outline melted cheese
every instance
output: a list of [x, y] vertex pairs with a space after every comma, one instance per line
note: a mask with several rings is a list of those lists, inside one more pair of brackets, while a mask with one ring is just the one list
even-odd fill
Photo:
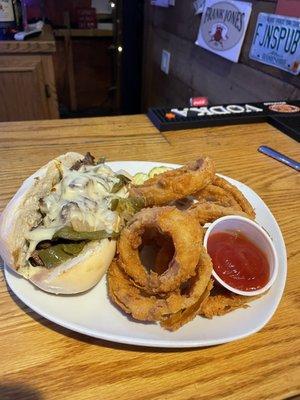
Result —
[[78, 231], [91, 231], [104, 230], [110, 233], [118, 230], [119, 223], [120, 219], [117, 213], [109, 209], [112, 199], [122, 197], [127, 197], [127, 190], [123, 188], [118, 193], [112, 193], [113, 186], [120, 182], [113, 171], [107, 165], [102, 164], [94, 166], [82, 166], [78, 171], [69, 169], [60, 164], [59, 168], [63, 177], [52, 189], [51, 193], [41, 201], [41, 212], [45, 215], [40, 225], [28, 233], [26, 237], [29, 241], [30, 254], [34, 249], [38, 242], [45, 240], [51, 240], [55, 232], [62, 227], [67, 225], [71, 226]]

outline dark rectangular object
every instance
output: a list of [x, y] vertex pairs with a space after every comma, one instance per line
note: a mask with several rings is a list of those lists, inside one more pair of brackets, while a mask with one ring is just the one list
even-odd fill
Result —
[[[121, 114], [133, 114], [140, 113], [141, 99], [142, 73], [143, 45], [144, 0], [123, 0], [120, 18], [123, 22], [120, 32], [123, 49], [122, 54], [122, 67], [120, 71], [121, 91]], [[120, 0], [116, 3], [120, 4]]]
[[275, 127], [291, 137], [297, 141], [300, 142], [300, 116], [289, 117], [285, 116], [279, 116], [277, 117], [273, 117], [269, 118], [269, 123]]
[[92, 7], [88, 7], [90, 8], [78, 8], [76, 9], [77, 23], [79, 29], [96, 29], [97, 27], [96, 13], [96, 9]]
[[198, 128], [212, 126], [262, 122], [267, 121], [271, 118], [286, 115], [291, 115], [300, 117], [300, 101], [284, 101], [280, 102], [249, 103], [218, 105], [202, 107], [168, 108], [150, 108], [148, 111], [148, 117], [157, 128], [161, 131], [165, 131]]

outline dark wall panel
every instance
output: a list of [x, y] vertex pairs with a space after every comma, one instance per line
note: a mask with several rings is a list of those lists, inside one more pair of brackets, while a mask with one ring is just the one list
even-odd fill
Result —
[[[259, 12], [274, 12], [276, 7], [276, 1], [270, 0], [252, 0], [253, 6], [252, 13], [241, 54], [239, 63], [233, 63], [195, 45], [201, 17], [195, 16], [192, 1], [188, 0], [177, 0], [175, 7], [165, 8], [155, 7], [146, 2], [145, 7], [145, 29], [143, 89], [143, 108], [154, 106], [186, 105], [190, 97], [202, 95], [208, 96], [211, 103], [256, 101], [290, 99], [300, 98], [300, 81], [299, 76], [294, 76], [278, 69], [250, 60], [248, 56], [257, 18]], [[161, 54], [163, 48], [171, 52], [170, 72], [167, 76], [160, 70]]]

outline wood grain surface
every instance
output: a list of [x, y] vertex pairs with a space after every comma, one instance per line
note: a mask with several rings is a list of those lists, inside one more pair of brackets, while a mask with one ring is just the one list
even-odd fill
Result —
[[35, 37], [22, 41], [11, 40], [7, 41], [0, 41], [0, 54], [7, 54], [30, 53], [51, 53], [55, 52], [55, 40], [52, 31], [51, 27], [49, 25], [45, 25], [42, 32], [39, 36]]
[[299, 284], [300, 278], [299, 249], [299, 173], [257, 152], [257, 148], [262, 144], [271, 146], [293, 158], [300, 160], [299, 144], [267, 124], [260, 124], [200, 129], [160, 134], [143, 115], [122, 117], [7, 123], [0, 123], [0, 209], [3, 209], [24, 178], [54, 157], [69, 150], [84, 152], [89, 151], [98, 156], [105, 155], [108, 160], [147, 160], [183, 163], [205, 153], [215, 159], [218, 171], [247, 184], [261, 196], [276, 217], [284, 236], [288, 255], [288, 278], [283, 298], [273, 318], [260, 332], [242, 340], [214, 347], [186, 350], [149, 349], [111, 343], [84, 336], [60, 327], [44, 319], [24, 305], [8, 290], [2, 272], [0, 276], [0, 400], [50, 400], [54, 399], [91, 400], [137, 399], [141, 400], [172, 399], [238, 399], [242, 400], [283, 399], [298, 395], [300, 391], [300, 373]]

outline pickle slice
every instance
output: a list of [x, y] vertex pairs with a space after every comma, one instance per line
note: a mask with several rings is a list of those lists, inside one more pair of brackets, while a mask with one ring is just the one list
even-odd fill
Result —
[[149, 176], [147, 174], [143, 173], [139, 173], [135, 174], [132, 180], [132, 183], [135, 185], [140, 185], [144, 183], [145, 181], [149, 179]]
[[155, 167], [152, 169], [151, 170], [148, 175], [150, 177], [148, 178], [153, 178], [154, 176], [170, 170], [171, 170], [171, 168], [163, 166], [159, 166], [161, 167]]

